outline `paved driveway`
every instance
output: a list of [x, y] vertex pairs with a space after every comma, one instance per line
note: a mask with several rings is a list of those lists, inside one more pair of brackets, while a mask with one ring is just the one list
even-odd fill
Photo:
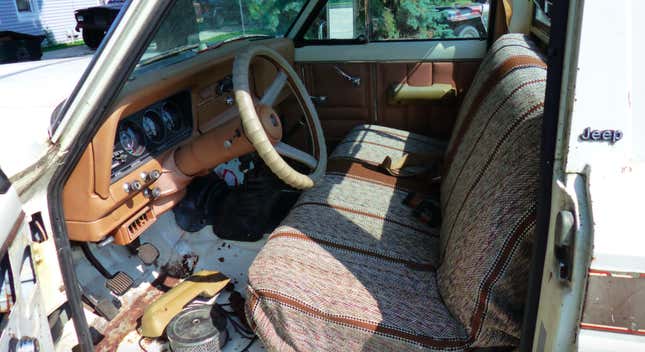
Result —
[[52, 59], [56, 59], [74, 57], [92, 55], [96, 52], [85, 45], [84, 45], [77, 46], [55, 50], [43, 52], [42, 60]]

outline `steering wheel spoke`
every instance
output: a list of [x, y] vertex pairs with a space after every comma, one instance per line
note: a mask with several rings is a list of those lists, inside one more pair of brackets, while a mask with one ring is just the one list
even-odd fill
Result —
[[278, 75], [271, 84], [266, 91], [263, 97], [261, 98], [260, 103], [266, 105], [273, 106], [283, 89], [289, 77], [281, 70], [279, 70]]
[[313, 156], [290, 145], [282, 142], [279, 142], [274, 146], [279, 155], [283, 156], [296, 161], [300, 162], [308, 167], [312, 170], [316, 168], [318, 164], [318, 160]]

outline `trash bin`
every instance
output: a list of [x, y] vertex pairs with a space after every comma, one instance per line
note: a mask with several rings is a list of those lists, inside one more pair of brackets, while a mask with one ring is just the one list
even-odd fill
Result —
[[0, 31], [0, 64], [10, 63], [24, 61], [40, 60], [42, 56], [42, 51], [41, 44], [45, 37], [44, 35], [33, 35], [9, 31]]

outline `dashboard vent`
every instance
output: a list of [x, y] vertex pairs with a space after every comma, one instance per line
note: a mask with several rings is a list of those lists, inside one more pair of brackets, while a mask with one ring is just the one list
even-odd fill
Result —
[[156, 216], [150, 207], [146, 207], [123, 224], [115, 233], [115, 243], [121, 245], [127, 245], [136, 239], [156, 221]]

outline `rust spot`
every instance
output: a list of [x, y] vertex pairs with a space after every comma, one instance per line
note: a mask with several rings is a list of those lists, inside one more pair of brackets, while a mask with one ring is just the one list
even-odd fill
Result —
[[172, 288], [178, 285], [181, 281], [181, 279], [175, 277], [169, 276], [165, 276], [162, 285], [169, 288]]
[[104, 331], [105, 338], [98, 343], [95, 347], [95, 351], [100, 352], [107, 352], [116, 351], [121, 341], [132, 331], [136, 329], [138, 325], [138, 321], [143, 314], [145, 308], [161, 296], [164, 292], [151, 286], [144, 293], [140, 295], [132, 302], [123, 302], [120, 312], [106, 327]]

